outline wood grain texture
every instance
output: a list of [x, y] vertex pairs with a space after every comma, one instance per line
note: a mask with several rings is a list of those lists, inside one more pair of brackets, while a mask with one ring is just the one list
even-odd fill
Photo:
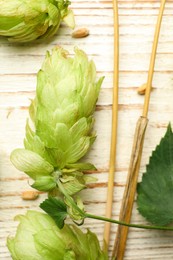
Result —
[[[80, 39], [71, 38], [71, 31], [64, 24], [50, 42], [18, 45], [13, 45], [4, 38], [0, 37], [0, 211], [0, 260], [10, 260], [11, 258], [6, 246], [6, 237], [14, 233], [17, 223], [13, 222], [14, 215], [23, 213], [30, 209], [39, 209], [38, 204], [47, 196], [42, 193], [36, 201], [22, 201], [21, 196], [22, 191], [30, 189], [27, 176], [23, 173], [16, 170], [9, 161], [10, 152], [15, 148], [23, 146], [23, 140], [25, 133], [25, 124], [28, 113], [29, 100], [35, 96], [36, 74], [40, 68], [46, 51], [58, 44], [69, 50], [70, 54], [73, 55], [73, 47], [77, 46], [85, 51], [96, 62], [98, 76], [105, 75], [105, 79], [102, 87], [95, 114], [96, 119], [95, 128], [97, 132], [97, 139], [92, 148], [85, 159], [95, 164], [99, 171], [90, 173], [98, 178], [98, 183], [89, 186], [87, 190], [80, 192], [89, 213], [104, 215], [105, 210], [106, 190], [108, 172], [110, 144], [113, 68], [113, 19], [112, 2], [108, 0], [94, 1], [75, 0], [71, 6], [75, 14], [77, 27], [88, 27], [90, 34], [87, 38]], [[120, 82], [119, 105], [119, 118], [117, 156], [117, 165], [115, 182], [113, 218], [118, 218], [121, 203], [128, 169], [136, 121], [141, 113], [144, 96], [139, 96], [136, 91], [139, 86], [146, 82], [148, 66], [159, 5], [159, 0], [148, 1], [144, 0], [135, 1], [129, 0], [119, 0], [120, 28]], [[149, 122], [146, 133], [139, 180], [140, 180], [152, 151], [163, 135], [169, 122], [173, 122], [173, 22], [172, 18], [173, 6], [173, 0], [168, 0], [166, 6], [158, 49], [149, 114]], [[142, 260], [148, 259], [169, 260], [173, 259], [173, 232], [138, 230], [130, 227], [124, 260]], [[83, 230], [88, 227], [97, 234], [102, 244], [104, 223], [94, 220], [86, 220]], [[142, 216], [137, 212], [135, 203], [132, 216], [132, 223], [146, 223]], [[111, 253], [116, 232], [116, 225], [112, 225], [112, 230], [110, 248]]]

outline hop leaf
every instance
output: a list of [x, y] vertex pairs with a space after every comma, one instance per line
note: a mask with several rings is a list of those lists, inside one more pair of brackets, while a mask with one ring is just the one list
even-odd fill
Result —
[[156, 225], [166, 225], [170, 224], [173, 220], [173, 206], [172, 202], [173, 194], [173, 134], [170, 124], [165, 135], [161, 140], [160, 144], [158, 145], [150, 158], [149, 165], [147, 165], [147, 170], [144, 174], [141, 183], [139, 183], [137, 191], [138, 193], [137, 202], [139, 211], [147, 220]]
[[55, 34], [59, 27], [61, 21], [64, 20], [70, 27], [74, 28], [74, 20], [72, 11], [68, 9], [68, 5], [71, 3], [67, 0], [57, 0], [53, 1], [49, 0], [30, 0], [26, 1], [22, 0], [7, 0], [9, 1], [0, 0], [0, 7], [1, 5], [0, 14], [0, 35], [8, 37], [10, 41], [17, 42], [27, 42], [32, 41], [38, 38], [41, 39], [50, 37]]
[[63, 228], [64, 224], [64, 221], [67, 216], [67, 208], [65, 203], [61, 200], [56, 198], [50, 197], [50, 198], [45, 200], [45, 201], [40, 204], [40, 208], [42, 209], [52, 217], [57, 225], [59, 229]]

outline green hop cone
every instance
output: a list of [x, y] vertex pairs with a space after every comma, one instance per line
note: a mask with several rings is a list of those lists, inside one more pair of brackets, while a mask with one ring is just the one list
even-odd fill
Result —
[[62, 20], [69, 26], [74, 29], [74, 21], [73, 12], [67, 8], [70, 3], [68, 0], [26, 0], [28, 1], [20, 0], [0, 0], [0, 35], [8, 37], [10, 41], [17, 42], [29, 42], [34, 40], [38, 38], [41, 39], [49, 38], [56, 33]]
[[[91, 182], [93, 178], [88, 178], [81, 171], [95, 169], [93, 165], [89, 163], [82, 163], [80, 160], [88, 151], [96, 137], [92, 130], [94, 120], [93, 115], [98, 97], [103, 78], [96, 80], [96, 69], [93, 61], [89, 61], [87, 55], [82, 51], [76, 48], [74, 58], [69, 57], [67, 52], [59, 47], [52, 49], [52, 55], [48, 52], [42, 67], [37, 76], [37, 82], [36, 97], [32, 102], [29, 109], [32, 122], [27, 121], [26, 128], [26, 136], [24, 141], [25, 149], [17, 149], [12, 152], [11, 157], [12, 163], [20, 170], [28, 174], [31, 178], [35, 180], [33, 187], [39, 190], [48, 190], [54, 187], [59, 179], [70, 196], [85, 188], [87, 182]], [[53, 178], [45, 178], [49, 176]]]
[[13, 260], [32, 260], [30, 259], [39, 260], [94, 260], [108, 260], [107, 256], [101, 251], [99, 243], [97, 238], [95, 234], [88, 230], [87, 233], [83, 233], [80, 229], [75, 226], [71, 225], [65, 225], [63, 229], [59, 230], [52, 218], [45, 214], [39, 212], [33, 211], [29, 211], [24, 215], [20, 215], [15, 218], [21, 223], [18, 226], [16, 234], [14, 238], [7, 238], [7, 244], [8, 248], [12, 256]]

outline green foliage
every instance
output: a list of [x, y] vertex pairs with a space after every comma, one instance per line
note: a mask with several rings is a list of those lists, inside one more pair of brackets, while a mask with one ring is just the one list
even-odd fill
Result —
[[162, 138], [160, 143], [153, 152], [151, 157], [147, 166], [146, 173], [144, 173], [141, 184], [140, 182], [137, 189], [138, 195], [137, 200], [138, 208], [139, 212], [149, 221], [153, 224], [159, 225], [161, 226], [170, 224], [173, 220], [173, 205], [172, 201], [173, 197], [173, 134], [170, 124], [164, 137]]
[[48, 215], [52, 217], [57, 225], [59, 229], [63, 228], [64, 224], [64, 221], [67, 216], [67, 208], [65, 203], [61, 200], [56, 198], [51, 197], [47, 199], [40, 204], [40, 208], [44, 210]]

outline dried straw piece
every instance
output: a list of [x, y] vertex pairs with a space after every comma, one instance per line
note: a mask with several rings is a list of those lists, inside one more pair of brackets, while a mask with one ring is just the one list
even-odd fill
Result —
[[[116, 147], [117, 139], [118, 117], [118, 99], [119, 77], [119, 29], [118, 8], [118, 2], [119, 1], [115, 0], [113, 1], [114, 19], [114, 68], [113, 85], [114, 83], [113, 90], [113, 97], [112, 118], [112, 124], [111, 145], [110, 153], [109, 174], [108, 181], [107, 198], [106, 211], [105, 215], [107, 218], [111, 218], [112, 214], [113, 191], [114, 185], [115, 164], [116, 160]], [[104, 231], [104, 250], [107, 251], [109, 243], [110, 235], [110, 231], [111, 223], [106, 222], [105, 224]]]
[[[153, 75], [155, 62], [157, 48], [160, 31], [161, 23], [166, 0], [162, 0], [160, 7], [155, 33], [152, 51], [149, 70], [148, 75], [146, 91], [142, 116], [137, 123], [133, 146], [128, 174], [123, 200], [121, 207], [120, 215], [119, 220], [128, 223], [130, 222], [134, 199], [135, 195], [138, 176], [139, 171], [144, 139], [145, 131], [147, 124], [148, 120], [147, 118], [151, 92]], [[126, 243], [128, 232], [128, 227], [122, 226], [118, 226], [116, 238], [113, 251], [112, 258], [118, 260], [122, 260], [124, 255]]]

